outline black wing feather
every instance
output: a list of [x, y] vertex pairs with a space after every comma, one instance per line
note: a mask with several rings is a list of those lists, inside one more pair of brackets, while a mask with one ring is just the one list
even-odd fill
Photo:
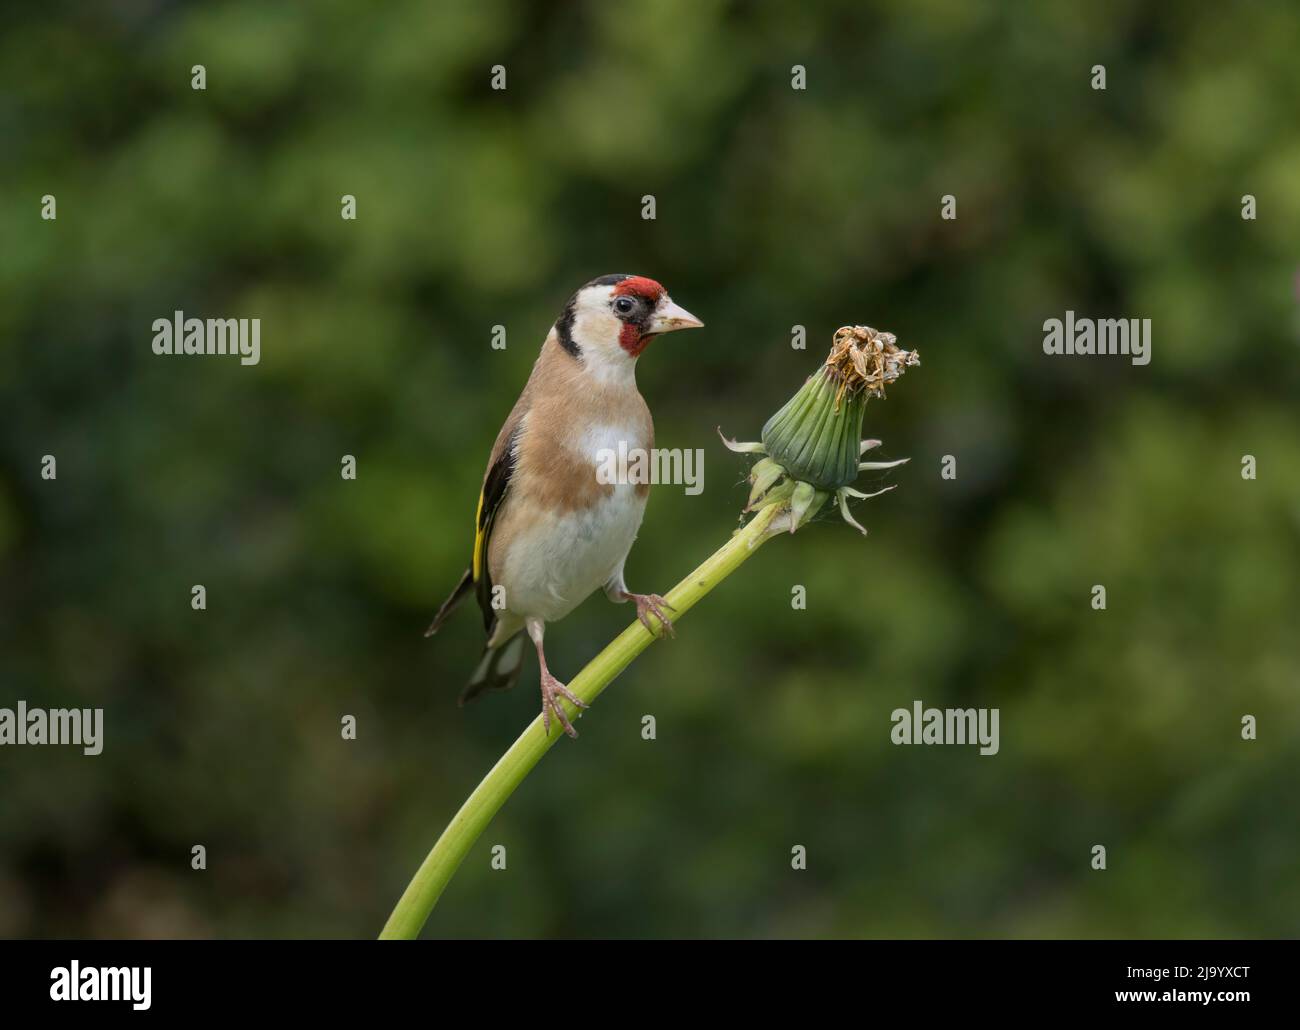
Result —
[[491, 533], [495, 518], [505, 497], [516, 466], [515, 446], [519, 431], [517, 427], [507, 441], [499, 456], [488, 471], [482, 491], [476, 535], [475, 553], [479, 560], [475, 584], [476, 596], [483, 615], [485, 630], [490, 636], [495, 627], [497, 612], [491, 605], [493, 586], [488, 559]]

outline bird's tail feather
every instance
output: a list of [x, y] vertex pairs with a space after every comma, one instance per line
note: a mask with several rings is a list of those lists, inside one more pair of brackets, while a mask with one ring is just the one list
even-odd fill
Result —
[[445, 620], [455, 609], [467, 594], [471, 592], [474, 586], [472, 571], [467, 569], [461, 580], [451, 594], [444, 602], [435, 615], [424, 636], [428, 637], [434, 634]]
[[513, 686], [519, 677], [523, 663], [525, 636], [521, 630], [499, 646], [487, 648], [473, 674], [460, 695], [459, 704], [463, 705], [489, 690], [505, 690]]

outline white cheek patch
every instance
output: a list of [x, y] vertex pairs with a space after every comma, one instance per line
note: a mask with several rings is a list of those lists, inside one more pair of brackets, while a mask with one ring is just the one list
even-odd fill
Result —
[[572, 333], [574, 341], [580, 349], [582, 363], [589, 374], [603, 385], [626, 385], [634, 383], [636, 358], [623, 349], [618, 339], [625, 324], [613, 314], [604, 298], [580, 307], [576, 313]]

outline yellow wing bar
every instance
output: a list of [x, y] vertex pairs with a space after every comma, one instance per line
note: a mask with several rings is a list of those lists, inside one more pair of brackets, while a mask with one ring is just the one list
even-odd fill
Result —
[[484, 494], [481, 490], [476, 513], [475, 520], [476, 528], [472, 564], [472, 575], [475, 582], [479, 581], [482, 562], [482, 554], [485, 535], [485, 528], [482, 516], [484, 501]]

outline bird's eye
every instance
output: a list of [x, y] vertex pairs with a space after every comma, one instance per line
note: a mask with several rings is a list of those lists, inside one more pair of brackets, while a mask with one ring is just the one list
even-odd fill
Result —
[[623, 314], [631, 313], [635, 305], [633, 300], [627, 297], [620, 297], [614, 303], [615, 310]]

